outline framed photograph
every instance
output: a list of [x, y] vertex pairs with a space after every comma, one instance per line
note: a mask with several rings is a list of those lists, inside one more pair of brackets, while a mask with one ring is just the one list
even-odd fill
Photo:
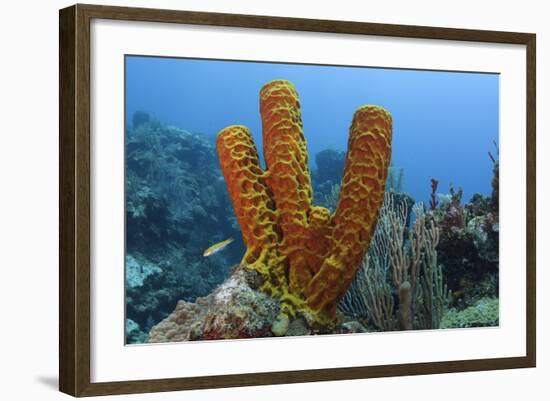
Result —
[[77, 5], [60, 10], [60, 390], [74, 396], [85, 396], [534, 367], [536, 359], [535, 268], [535, 34], [86, 5]]

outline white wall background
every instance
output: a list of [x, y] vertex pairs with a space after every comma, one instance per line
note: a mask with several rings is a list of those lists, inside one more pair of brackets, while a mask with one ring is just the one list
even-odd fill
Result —
[[[3, 399], [55, 400], [67, 397], [57, 392], [57, 242], [58, 141], [58, 9], [72, 4], [62, 0], [28, 1], [3, 3], [0, 25], [0, 266], [0, 376], [0, 394]], [[544, 284], [550, 277], [544, 270], [550, 259], [550, 254], [544, 250], [548, 237], [543, 228], [550, 223], [550, 214], [544, 205], [550, 201], [547, 173], [550, 169], [550, 158], [544, 156], [550, 149], [550, 138], [542, 134], [549, 130], [550, 120], [545, 112], [550, 106], [550, 90], [547, 72], [549, 68], [550, 33], [544, 1], [529, 0], [517, 1], [499, 0], [446, 2], [427, 0], [391, 0], [375, 2], [344, 0], [334, 1], [300, 1], [192, 0], [126, 1], [120, 0], [115, 3], [100, 0], [95, 3], [106, 4], [330, 19], [532, 32], [537, 33], [538, 149], [538, 368], [518, 370], [274, 386], [111, 397], [101, 399], [172, 400], [292, 400], [302, 398], [325, 400], [351, 397], [359, 399], [460, 400], [492, 399], [505, 400], [547, 400], [548, 390], [545, 382], [550, 374], [550, 350], [545, 341], [550, 319], [546, 311], [550, 304], [550, 295], [544, 293]]]

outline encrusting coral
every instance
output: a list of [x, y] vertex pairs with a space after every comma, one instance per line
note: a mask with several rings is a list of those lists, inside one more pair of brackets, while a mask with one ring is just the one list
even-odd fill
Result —
[[260, 110], [263, 127], [263, 147], [266, 169], [261, 168], [258, 154], [249, 129], [235, 124], [224, 129], [217, 136], [217, 148], [222, 170], [247, 250], [241, 264], [258, 272], [264, 280], [260, 289], [281, 301], [281, 313], [275, 323], [277, 334], [282, 335], [289, 319], [297, 312], [302, 313], [311, 324], [323, 327], [331, 326], [335, 322], [336, 306], [347, 290], [368, 247], [376, 225], [380, 206], [382, 202], [391, 153], [392, 121], [390, 113], [378, 106], [366, 105], [356, 110], [350, 129], [348, 148], [338, 204], [332, 214], [325, 208], [312, 205], [312, 190], [307, 151], [302, 125], [300, 106], [298, 95], [292, 83], [284, 80], [275, 80], [266, 84], [260, 91]]
[[255, 278], [257, 272], [236, 266], [233, 274], [212, 293], [205, 297], [200, 297], [194, 302], [179, 301], [174, 311], [162, 321], [151, 329], [148, 339], [148, 343], [175, 342], [179, 341], [248, 338], [255, 338], [272, 336], [272, 324], [279, 312], [279, 303], [265, 294], [255, 289]]

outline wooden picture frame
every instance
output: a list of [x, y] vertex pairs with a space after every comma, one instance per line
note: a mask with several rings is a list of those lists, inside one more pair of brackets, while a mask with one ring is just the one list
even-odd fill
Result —
[[[536, 219], [535, 130], [536, 113], [535, 98], [536, 38], [534, 34], [355, 22], [164, 10], [87, 5], [78, 4], [61, 10], [59, 17], [60, 39], [60, 68], [59, 73], [60, 175], [59, 210], [60, 222], [59, 351], [59, 391], [75, 396], [87, 396], [274, 384], [369, 378], [456, 372], [535, 367], [536, 361], [536, 282], [535, 269]], [[92, 19], [101, 19], [212, 26], [250, 28], [395, 37], [524, 45], [526, 49], [527, 102], [526, 129], [527, 166], [526, 265], [526, 356], [512, 357], [388, 365], [271, 372], [108, 382], [91, 383], [90, 282], [90, 212], [91, 208], [90, 185], [90, 23]]]

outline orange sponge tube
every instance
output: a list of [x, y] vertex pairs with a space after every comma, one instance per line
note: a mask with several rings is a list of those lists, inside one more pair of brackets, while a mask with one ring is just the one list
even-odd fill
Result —
[[291, 315], [299, 311], [312, 323], [322, 326], [331, 325], [335, 320], [336, 306], [347, 290], [372, 238], [382, 200], [391, 153], [392, 123], [391, 115], [379, 106], [362, 106], [355, 113], [350, 130], [346, 162], [338, 205], [332, 216], [327, 209], [312, 205], [312, 190], [306, 142], [303, 131], [299, 99], [296, 90], [290, 81], [276, 80], [268, 83], [260, 90], [260, 111], [262, 120], [264, 151], [266, 170], [261, 169], [256, 149], [248, 128], [241, 126], [230, 126], [220, 132], [217, 139], [217, 149], [222, 169], [247, 249], [242, 263], [259, 272], [265, 278], [262, 290], [281, 298], [284, 314]]

